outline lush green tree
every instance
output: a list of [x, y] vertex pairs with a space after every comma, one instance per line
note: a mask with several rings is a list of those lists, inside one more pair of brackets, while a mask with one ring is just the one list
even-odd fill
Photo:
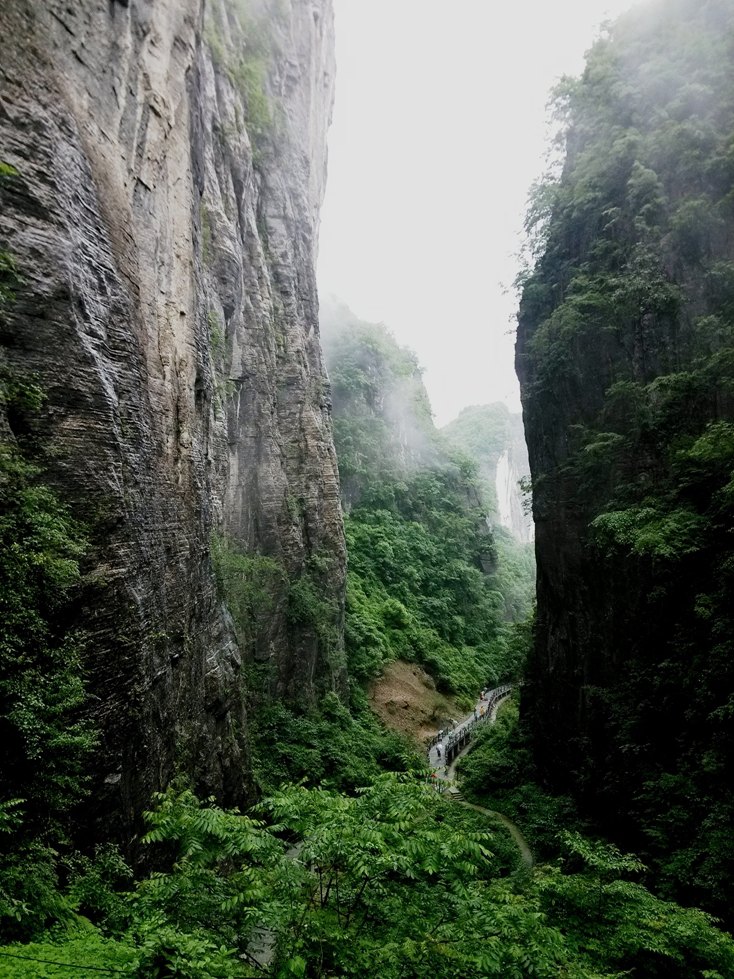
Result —
[[541, 871], [539, 885], [545, 910], [563, 920], [575, 946], [597, 965], [650, 979], [695, 979], [700, 976], [722, 979], [734, 969], [734, 944], [730, 937], [716, 928], [714, 920], [703, 912], [661, 900], [631, 878], [645, 869], [642, 862], [607, 843], [591, 841], [577, 833], [563, 833], [565, 868], [553, 867]]
[[26, 959], [68, 963], [148, 979], [165, 976], [194, 979], [264, 976], [369, 976], [462, 979], [467, 976], [562, 979], [608, 979], [620, 975], [725, 978], [734, 966], [734, 944], [706, 915], [659, 900], [632, 879], [642, 870], [639, 860], [574, 833], [565, 834], [565, 861], [511, 874], [495, 854], [498, 832], [480, 815], [448, 802], [420, 779], [386, 773], [351, 797], [326, 789], [289, 786], [262, 802], [256, 814], [244, 815], [199, 802], [188, 790], [168, 790], [148, 815], [146, 842], [156, 854], [158, 869], [125, 893], [119, 861], [103, 854], [100, 863], [89, 862], [74, 879], [67, 902], [95, 920], [80, 917], [41, 943], [0, 948], [3, 975], [55, 975]]
[[[484, 726], [478, 733], [471, 751], [459, 764], [461, 791], [472, 801], [492, 810], [501, 812], [516, 822], [537, 860], [550, 860], [559, 857], [559, 837], [565, 830], [582, 828], [574, 802], [567, 796], [549, 794], [540, 785], [540, 774], [535, 766], [528, 730], [519, 719], [519, 695], [517, 691], [499, 709], [496, 722], [491, 726]], [[529, 643], [530, 637], [528, 628], [524, 626], [524, 643]]]
[[355, 689], [349, 709], [334, 693], [327, 694], [315, 708], [299, 713], [281, 703], [270, 703], [262, 705], [251, 713], [250, 725], [253, 748], [253, 770], [256, 781], [262, 792], [270, 794], [286, 783], [300, 780], [312, 787], [318, 785], [343, 791], [353, 791], [376, 777], [384, 770], [397, 771], [420, 768], [423, 763], [414, 746], [396, 733], [386, 731], [371, 711], [361, 689]]

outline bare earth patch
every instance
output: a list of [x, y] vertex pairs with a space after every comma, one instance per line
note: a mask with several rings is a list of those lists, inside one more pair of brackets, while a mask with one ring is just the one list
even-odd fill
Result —
[[438, 692], [433, 679], [418, 665], [402, 661], [396, 661], [387, 666], [382, 676], [369, 687], [370, 706], [389, 729], [409, 735], [421, 748], [433, 737], [440, 728], [446, 727], [449, 719], [459, 719], [463, 714], [454, 699]]

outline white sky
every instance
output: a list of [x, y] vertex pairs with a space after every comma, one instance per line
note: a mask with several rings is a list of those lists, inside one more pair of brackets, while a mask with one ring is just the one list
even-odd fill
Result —
[[519, 411], [519, 395], [513, 362], [515, 299], [502, 291], [515, 278], [523, 214], [528, 188], [543, 171], [547, 132], [545, 107], [550, 87], [562, 74], [579, 74], [600, 22], [630, 7], [632, 0], [523, 0], [510, 5], [489, 0], [336, 0], [337, 76], [334, 119], [329, 139], [329, 170], [320, 239], [319, 280], [321, 293], [334, 292], [365, 320], [386, 323], [398, 340], [418, 353], [438, 425], [453, 419], [464, 406], [502, 400]]

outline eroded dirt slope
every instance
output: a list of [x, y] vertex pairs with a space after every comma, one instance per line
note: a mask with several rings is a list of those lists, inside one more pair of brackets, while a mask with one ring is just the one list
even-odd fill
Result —
[[374, 711], [388, 728], [408, 735], [422, 746], [452, 718], [457, 719], [463, 715], [455, 700], [437, 691], [434, 680], [418, 664], [396, 661], [387, 666], [382, 677], [373, 683], [369, 690], [370, 703]]

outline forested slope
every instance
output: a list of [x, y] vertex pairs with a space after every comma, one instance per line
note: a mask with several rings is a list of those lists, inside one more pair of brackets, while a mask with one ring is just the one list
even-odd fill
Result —
[[538, 624], [523, 703], [540, 769], [553, 786], [572, 792], [611, 834], [654, 860], [662, 890], [729, 915], [734, 897], [734, 621], [734, 481], [734, 6], [722, 0], [675, 0], [643, 6], [616, 22], [591, 50], [582, 79], [561, 84], [555, 98], [566, 154], [561, 175], [537, 188], [528, 220], [537, 256], [523, 283], [517, 352], [532, 473], [538, 568]]
[[493, 523], [502, 525], [519, 540], [525, 542], [533, 539], [532, 518], [529, 510], [530, 500], [522, 488], [529, 477], [529, 465], [521, 415], [510, 411], [505, 403], [496, 402], [491, 404], [470, 406], [461, 410], [458, 416], [442, 428], [442, 432], [451, 443], [477, 461], [480, 475], [486, 483], [488, 495], [493, 504], [492, 511]]
[[[380, 726], [369, 710], [363, 684], [398, 656], [424, 663], [442, 687], [471, 704], [481, 684], [520, 675], [529, 627], [512, 623], [527, 603], [490, 530], [477, 467], [435, 431], [416, 359], [380, 327], [359, 322], [344, 309], [324, 314], [350, 562], [345, 615], [346, 554], [332, 431], [331, 387], [322, 368], [314, 264], [333, 76], [330, 0], [120, 0], [116, 3], [10, 0], [0, 5], [0, 199], [0, 840], [0, 976], [4, 979], [97, 975], [150, 979], [237, 979], [352, 976], [429, 979], [727, 979], [734, 974], [734, 942], [706, 913], [664, 899], [687, 873], [695, 896], [717, 907], [726, 895], [730, 765], [729, 656], [731, 487], [729, 218], [732, 150], [722, 62], [724, 6], [704, 4], [680, 33], [683, 50], [702, 50], [665, 80], [664, 95], [710, 71], [709, 128], [720, 151], [703, 179], [711, 218], [693, 256], [664, 265], [660, 290], [637, 272], [631, 236], [639, 215], [624, 204], [634, 164], [620, 190], [620, 249], [588, 292], [598, 213], [589, 203], [587, 229], [577, 236], [574, 160], [583, 158], [584, 126], [600, 173], [610, 164], [604, 70], [587, 108], [579, 86], [575, 146], [563, 182], [538, 200], [553, 200], [546, 253], [527, 285], [520, 345], [538, 496], [543, 607], [528, 699], [536, 749], [509, 709], [495, 728], [486, 723], [464, 784], [495, 808], [518, 799], [533, 821], [536, 867], [526, 867], [502, 825], [439, 794], [423, 755]], [[556, 778], [577, 760], [585, 803], [629, 802], [629, 836], [657, 846], [657, 868], [585, 832], [572, 803], [518, 782], [546, 772]], [[576, 391], [596, 389], [574, 358], [585, 342], [585, 312], [597, 304], [614, 315], [617, 359], [604, 358], [587, 436], [569, 427]], [[663, 196], [648, 245], [667, 263], [688, 211]], [[554, 667], [583, 664], [595, 687], [542, 673], [547, 652]], [[631, 393], [606, 411], [607, 370]], [[645, 313], [637, 319], [621, 299], [639, 281]], [[644, 356], [625, 367], [627, 319]], [[591, 631], [599, 606], [608, 616], [587, 647], [573, 643]], [[685, 193], [662, 168], [659, 180], [670, 200]], [[552, 517], [559, 484], [573, 513]], [[560, 578], [549, 573], [550, 546], [561, 548]], [[698, 818], [704, 833], [691, 843], [690, 818]], [[673, 338], [661, 354], [656, 341], [666, 327]], [[589, 595], [604, 595], [602, 606], [579, 605]], [[652, 32], [642, 54], [659, 51]]]
[[[519, 659], [506, 624], [505, 603], [515, 585], [512, 568], [505, 575], [486, 516], [488, 509], [475, 461], [451, 447], [434, 426], [429, 403], [415, 355], [398, 345], [384, 327], [359, 321], [344, 305], [327, 300], [322, 307], [323, 346], [332, 386], [334, 428], [342, 487], [349, 562], [345, 637], [351, 675], [361, 681], [377, 674], [382, 664], [398, 658], [420, 662], [434, 675], [441, 689], [466, 696], [468, 704], [482, 685], [517, 674]], [[518, 618], [527, 610], [517, 595]]]

